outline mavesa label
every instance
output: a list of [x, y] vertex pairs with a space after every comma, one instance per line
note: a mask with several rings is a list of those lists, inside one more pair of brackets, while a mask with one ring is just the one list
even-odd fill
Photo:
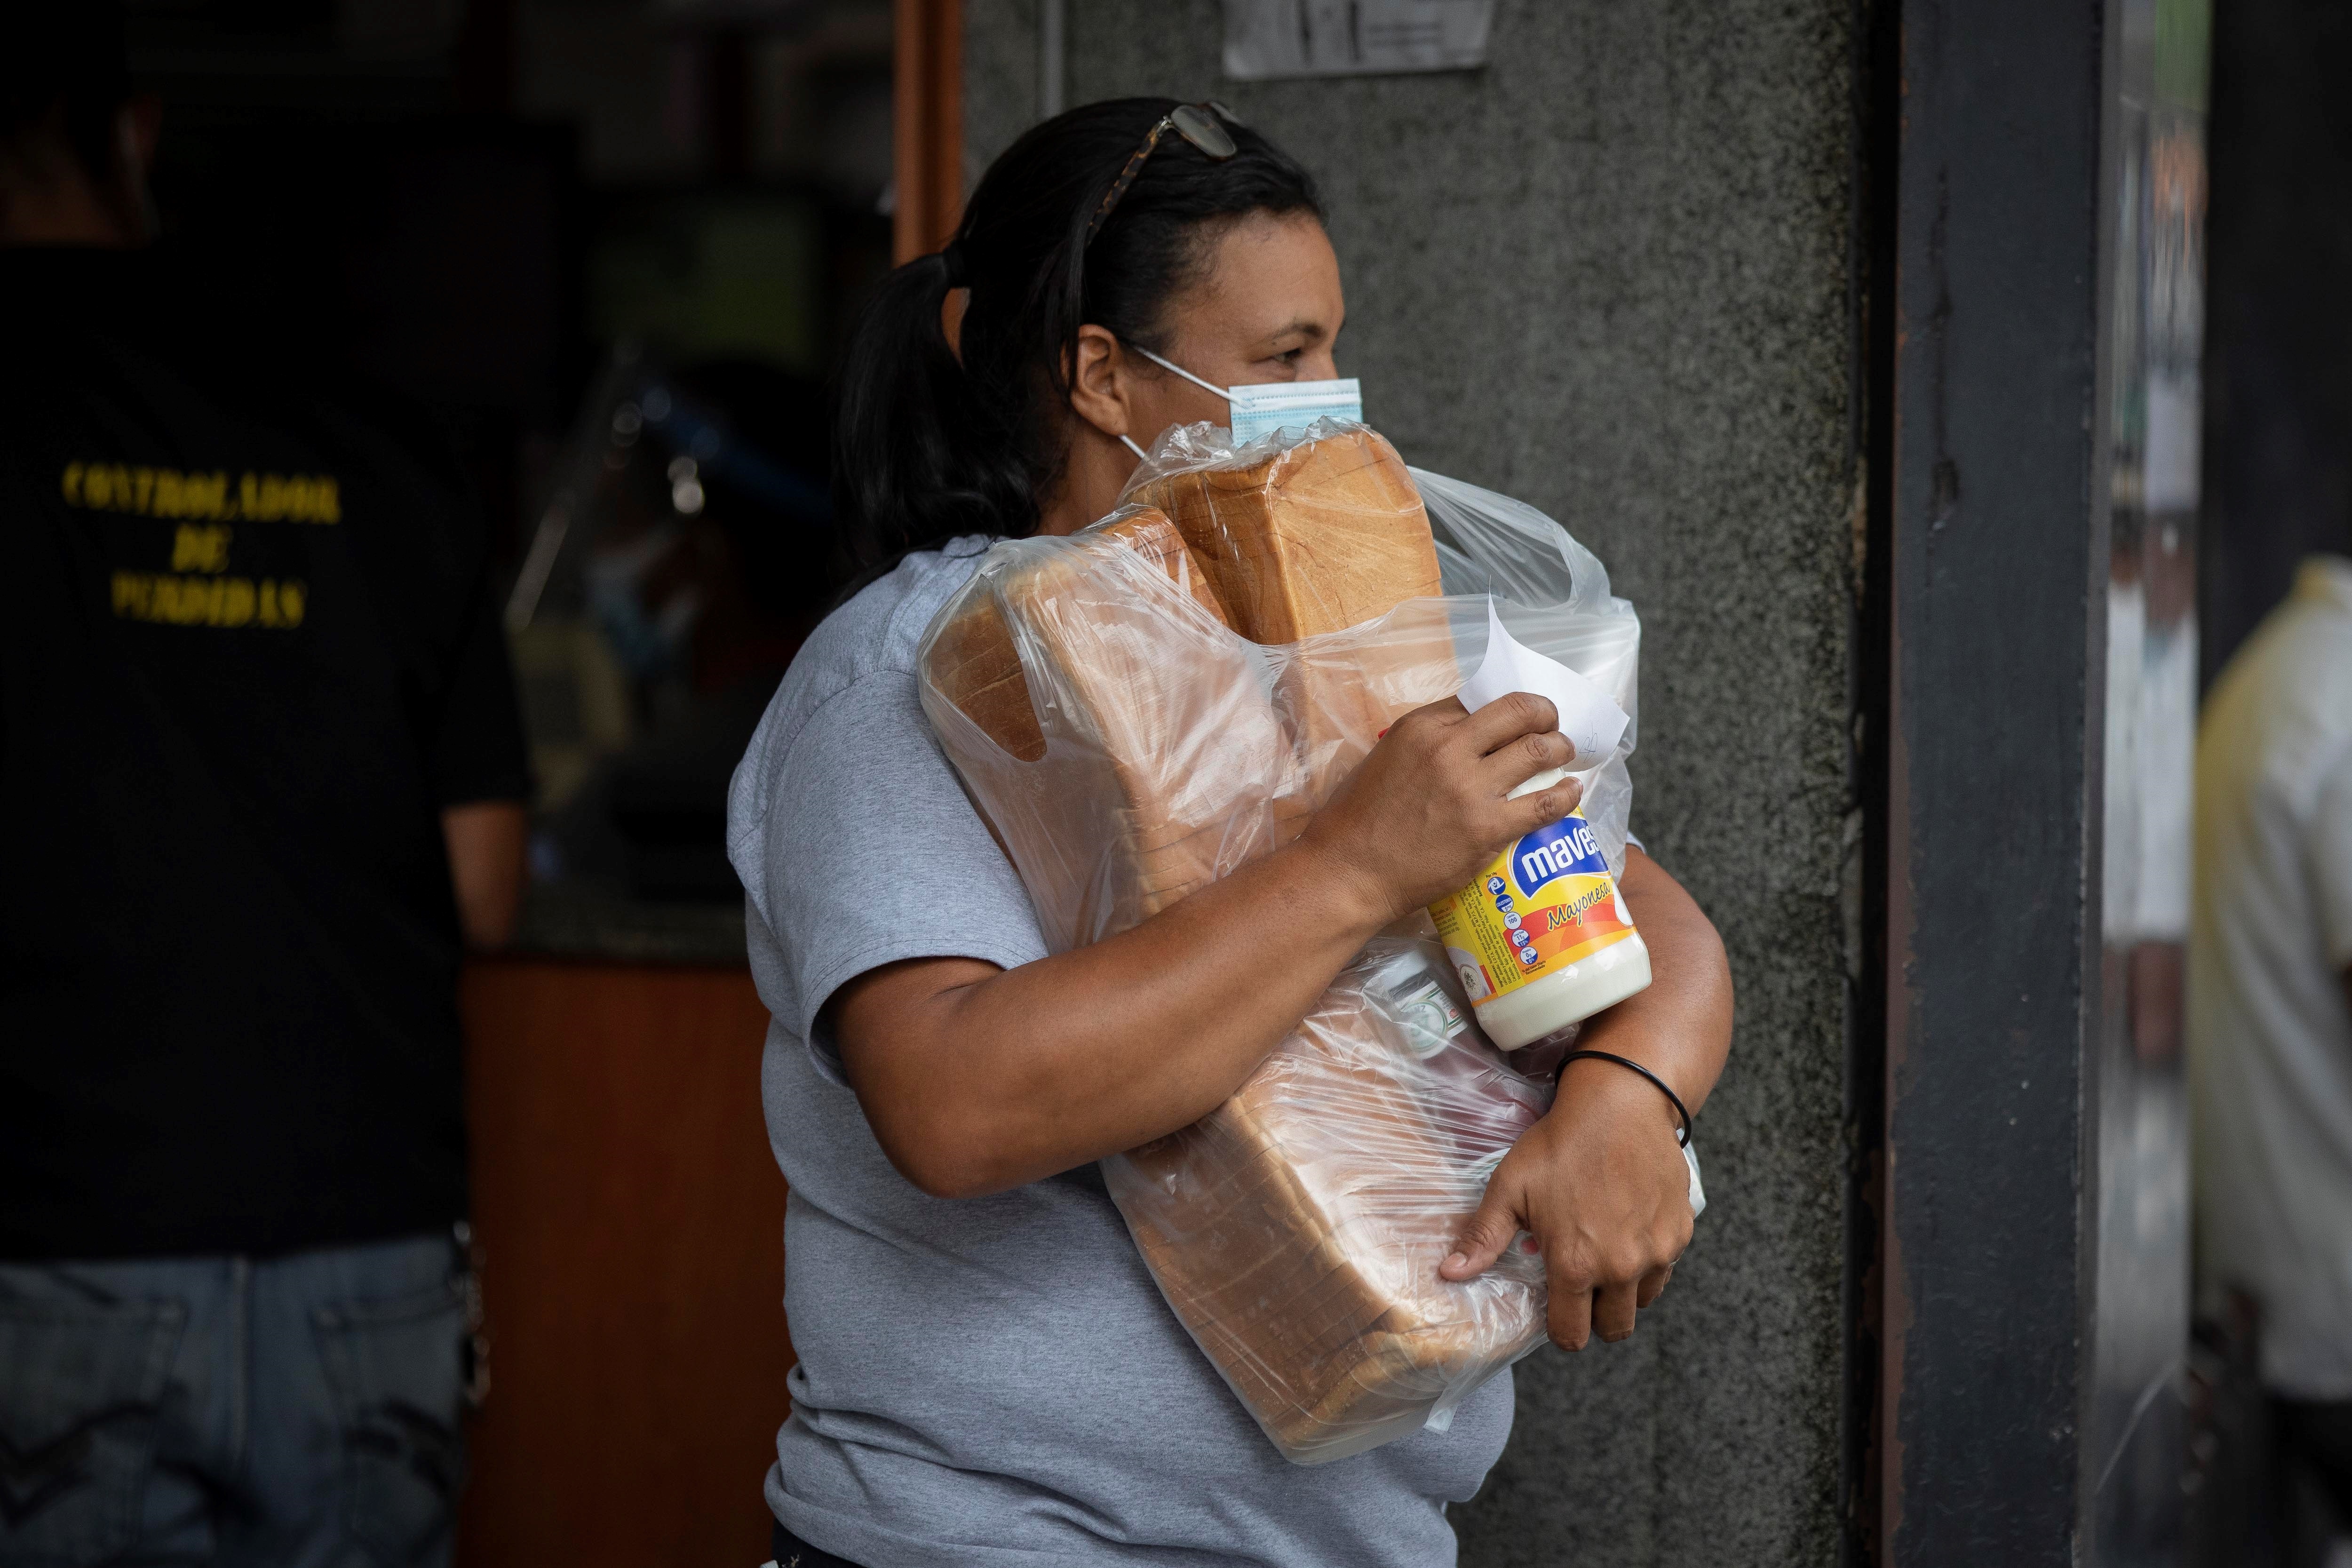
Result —
[[1580, 815], [1574, 814], [1524, 837], [1488, 865], [1475, 881], [1431, 908], [1432, 918], [1474, 1005], [1518, 988], [1632, 935], [1634, 930], [1591, 826]]

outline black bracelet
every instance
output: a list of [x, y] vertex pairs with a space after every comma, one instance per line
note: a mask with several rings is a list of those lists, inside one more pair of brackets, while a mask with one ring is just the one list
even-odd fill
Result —
[[1568, 1063], [1582, 1058], [1597, 1058], [1612, 1062], [1638, 1073], [1657, 1087], [1671, 1102], [1680, 1120], [1677, 1139], [1680, 1145], [1686, 1147], [1690, 1142], [1692, 1121], [1691, 1114], [1676, 1092], [1655, 1072], [1640, 1063], [1615, 1054], [1596, 1049], [1578, 1049], [1570, 1051], [1561, 1058], [1559, 1065], [1563, 1070]]

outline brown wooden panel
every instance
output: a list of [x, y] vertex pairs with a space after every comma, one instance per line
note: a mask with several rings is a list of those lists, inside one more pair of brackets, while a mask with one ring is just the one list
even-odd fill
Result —
[[894, 259], [900, 264], [943, 247], [959, 223], [962, 202], [961, 0], [896, 0], [894, 10]]
[[760, 1048], [768, 1019], [746, 971], [581, 964], [510, 958], [473, 965], [461, 991], [468, 1035], [474, 1218], [483, 1247], [493, 1383], [488, 1405], [472, 1428], [472, 1477], [461, 1520], [457, 1561], [468, 1568], [561, 1562], [583, 1568], [751, 1567], [768, 1557], [768, 1521], [760, 1487], [788, 1400], [784, 1380], [793, 1360], [781, 1307], [783, 1183], [766, 1145], [759, 1097]]

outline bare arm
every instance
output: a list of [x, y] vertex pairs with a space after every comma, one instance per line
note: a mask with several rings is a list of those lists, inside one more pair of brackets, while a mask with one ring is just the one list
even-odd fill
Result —
[[[1640, 848], [1629, 848], [1622, 891], [1652, 956], [1654, 974], [1666, 978], [1589, 1021], [1576, 1040], [1577, 1048], [1603, 1049], [1638, 1060], [1667, 1080], [1695, 1116], [1706, 1100], [1727, 1059], [1733, 1018], [1733, 995], [1727, 957], [1713, 923], [1677, 880]], [[1590, 1061], [1570, 1064], [1569, 1072], [1611, 1070], [1619, 1078], [1636, 1078], [1622, 1068]], [[1643, 1084], [1671, 1128], [1678, 1124], [1663, 1095]]]
[[1381, 925], [1464, 883], [1505, 843], [1571, 810], [1578, 794], [1572, 783], [1512, 801], [1507, 791], [1570, 754], [1547, 700], [1522, 693], [1466, 716], [1452, 698], [1402, 718], [1294, 845], [1239, 870], [1136, 928], [1089, 946], [1007, 971], [974, 959], [918, 959], [872, 971], [840, 989], [826, 1009], [846, 1075], [885, 1152], [909, 1180], [935, 1196], [975, 1195], [1013, 1187], [1138, 1145], [1191, 1124], [1223, 1102], [1297, 1025], [1339, 971]]
[[522, 893], [527, 814], [521, 803], [488, 800], [446, 807], [440, 815], [462, 932], [469, 948], [489, 950], [503, 946], [513, 933]]
[[[1467, 1279], [1491, 1265], [1522, 1228], [1534, 1234], [1547, 1258], [1550, 1337], [1564, 1349], [1581, 1349], [1593, 1330], [1612, 1342], [1631, 1334], [1636, 1310], [1656, 1298], [1692, 1235], [1686, 1167], [1675, 1137], [1679, 1119], [1655, 1086], [1614, 1062], [1582, 1058], [1566, 1065], [1554, 1107], [1507, 1155], [1442, 1276]], [[1686, 891], [1645, 853], [1631, 850], [1622, 890], [1653, 958], [1654, 984], [1586, 1023], [1575, 1044], [1636, 1060], [1664, 1078], [1696, 1114], [1718, 1079], [1729, 1049], [1733, 1014], [1730, 975], [1720, 937]]]

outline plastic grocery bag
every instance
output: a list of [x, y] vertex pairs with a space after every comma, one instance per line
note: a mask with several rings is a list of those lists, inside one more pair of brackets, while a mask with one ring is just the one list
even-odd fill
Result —
[[[1001, 542], [933, 622], [920, 649], [922, 702], [942, 744], [1028, 889], [1050, 947], [1064, 952], [1130, 926], [1292, 837], [1400, 714], [1455, 691], [1485, 655], [1491, 595], [1512, 637], [1577, 670], [1633, 714], [1640, 623], [1592, 555], [1546, 516], [1507, 498], [1405, 466], [1365, 426], [1320, 420], [1305, 437], [1233, 447], [1222, 428], [1187, 426], [1165, 435], [1111, 516], [1075, 535]], [[1435, 1273], [1504, 1153], [1549, 1105], [1551, 1081], [1518, 1071], [1484, 1039], [1427, 919], [1416, 916], [1373, 941], [1231, 1101], [1192, 1127], [1103, 1163], [1109, 1189], [1172, 1310], [1270, 1438], [1294, 1462], [1324, 1463], [1448, 1420], [1462, 1398], [1541, 1341], [1546, 1315], [1541, 1259], [1515, 1249], [1476, 1280], [1451, 1284]], [[1612, 755], [1584, 774], [1585, 811], [1613, 869], [1622, 871], [1634, 724]]]

